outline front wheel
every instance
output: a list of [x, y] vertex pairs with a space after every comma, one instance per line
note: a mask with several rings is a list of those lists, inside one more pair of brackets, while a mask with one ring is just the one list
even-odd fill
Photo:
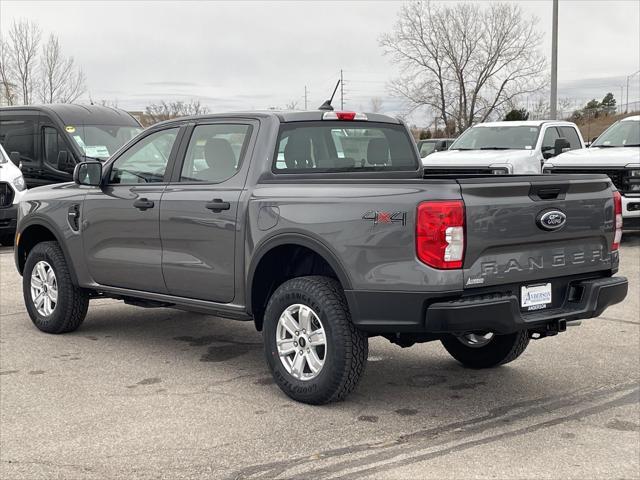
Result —
[[478, 369], [489, 368], [508, 363], [519, 357], [525, 350], [529, 342], [529, 333], [526, 330], [505, 335], [496, 335], [492, 333], [468, 333], [457, 335], [448, 335], [440, 340], [450, 355], [466, 367]]
[[277, 384], [289, 397], [301, 402], [311, 404], [322, 404], [340, 400], [355, 388], [365, 368], [368, 354], [368, 336], [353, 326], [341, 286], [336, 280], [318, 275], [291, 279], [278, 287], [269, 300], [264, 317], [263, 337], [267, 362]]
[[73, 284], [63, 253], [58, 243], [50, 241], [37, 244], [28, 255], [23, 273], [23, 296], [28, 313], [35, 326], [43, 332], [56, 334], [70, 332], [76, 330], [83, 321], [87, 313], [89, 300], [87, 293]]

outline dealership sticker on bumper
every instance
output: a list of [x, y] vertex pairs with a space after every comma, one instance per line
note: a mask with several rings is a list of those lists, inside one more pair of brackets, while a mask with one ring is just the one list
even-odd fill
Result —
[[545, 309], [552, 301], [552, 296], [551, 283], [546, 283], [546, 284], [527, 286], [521, 286], [521, 307], [530, 311], [532, 310]]

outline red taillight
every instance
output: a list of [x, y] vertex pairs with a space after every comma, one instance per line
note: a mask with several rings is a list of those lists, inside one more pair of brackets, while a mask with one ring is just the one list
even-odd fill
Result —
[[613, 192], [614, 206], [614, 213], [615, 231], [614, 238], [611, 249], [614, 251], [619, 249], [620, 241], [621, 241], [623, 224], [622, 211], [622, 199], [621, 195], [618, 190]]
[[431, 201], [420, 203], [417, 208], [416, 229], [416, 252], [419, 259], [429, 266], [440, 269], [457, 269], [462, 268], [465, 244], [464, 221], [464, 202], [459, 200], [452, 201]]

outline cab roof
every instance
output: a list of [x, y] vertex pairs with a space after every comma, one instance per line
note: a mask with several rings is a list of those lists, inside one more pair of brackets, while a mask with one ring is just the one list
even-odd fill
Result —
[[65, 125], [111, 125], [140, 127], [140, 125], [134, 117], [124, 110], [115, 108], [95, 105], [61, 104], [48, 104], [44, 105], [34, 105], [10, 107], [2, 107], [0, 111], [18, 111], [42, 112], [53, 116], [57, 116]]
[[[323, 115], [328, 111], [318, 110], [301, 111], [281, 110], [257, 110], [253, 111], [243, 111], [212, 114], [184, 117], [177, 118], [161, 122], [152, 126], [154, 128], [159, 125], [163, 125], [173, 123], [180, 123], [186, 121], [199, 121], [211, 119], [212, 120], [223, 118], [276, 118], [280, 123], [314, 121], [319, 121], [323, 120]], [[368, 119], [364, 121], [397, 124], [403, 124], [398, 118], [376, 113], [364, 113]], [[350, 122], [345, 120], [345, 125]]]
[[621, 122], [632, 121], [640, 121], [640, 115], [633, 115], [635, 116], [630, 116], [622, 119], [620, 120]]

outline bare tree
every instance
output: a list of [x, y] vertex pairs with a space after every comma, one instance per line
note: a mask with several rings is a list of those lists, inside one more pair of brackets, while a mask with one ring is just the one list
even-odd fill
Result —
[[485, 6], [476, 3], [434, 4], [427, 0], [406, 4], [401, 7], [394, 30], [380, 38], [380, 44], [402, 68], [402, 76], [391, 83], [391, 91], [407, 99], [413, 108], [425, 106], [434, 111], [447, 127], [448, 134], [462, 131], [477, 122], [484, 121], [502, 110], [519, 96], [540, 90], [544, 84], [543, 72], [547, 64], [539, 51], [542, 36], [536, 31], [537, 18], [524, 19], [520, 5], [495, 2]]
[[29, 20], [24, 19], [19, 21], [14, 21], [9, 31], [11, 61], [16, 72], [18, 86], [22, 99], [22, 103], [26, 105], [31, 103], [37, 83], [37, 70], [38, 66], [37, 61], [38, 49], [41, 37], [41, 30], [37, 24]]
[[65, 57], [62, 52], [62, 48], [58, 39], [55, 35], [50, 34], [47, 42], [42, 49], [42, 55], [40, 61], [40, 72], [41, 76], [40, 89], [40, 100], [44, 103], [72, 103], [82, 96], [86, 91], [85, 77], [83, 71], [75, 66], [73, 57]]
[[378, 97], [372, 97], [370, 100], [370, 111], [373, 113], [377, 113], [381, 112], [383, 102], [382, 98]]
[[158, 103], [148, 105], [145, 109], [144, 120], [145, 126], [151, 125], [162, 121], [184, 116], [201, 115], [208, 113], [209, 109], [201, 104], [200, 100], [192, 100], [188, 102], [180, 101], [169, 102], [161, 101]]
[[0, 37], [0, 79], [1, 85], [0, 100], [0, 104], [14, 105], [17, 99], [17, 86], [14, 79], [15, 77], [15, 71], [11, 57], [9, 45], [4, 39]]
[[286, 103], [285, 108], [287, 110], [296, 110], [298, 106], [298, 101], [293, 100]]

